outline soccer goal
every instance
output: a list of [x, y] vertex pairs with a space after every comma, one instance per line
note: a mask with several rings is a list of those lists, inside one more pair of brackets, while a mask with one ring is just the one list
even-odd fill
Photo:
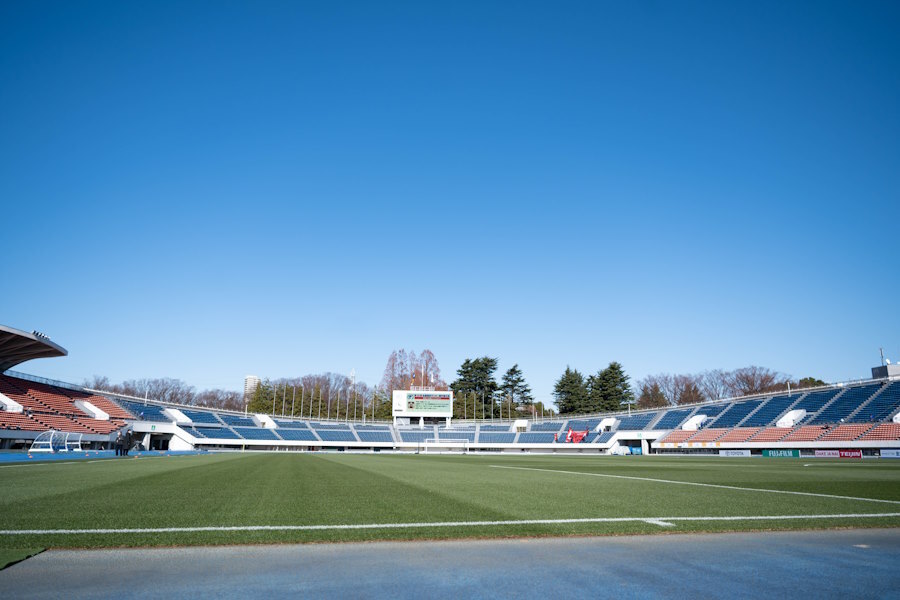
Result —
[[32, 444], [29, 452], [51, 452], [49, 453], [82, 451], [81, 443], [83, 434], [79, 433], [62, 432], [52, 429], [39, 434]]
[[466, 439], [428, 438], [423, 441], [423, 450], [426, 455], [430, 451], [433, 453], [453, 453], [468, 454], [470, 441]]

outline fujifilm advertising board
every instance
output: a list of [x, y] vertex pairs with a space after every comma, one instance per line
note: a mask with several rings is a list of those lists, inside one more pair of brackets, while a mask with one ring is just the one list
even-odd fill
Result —
[[449, 418], [453, 417], [452, 410], [453, 396], [451, 391], [424, 391], [394, 390], [392, 397], [392, 413], [394, 417], [426, 417]]

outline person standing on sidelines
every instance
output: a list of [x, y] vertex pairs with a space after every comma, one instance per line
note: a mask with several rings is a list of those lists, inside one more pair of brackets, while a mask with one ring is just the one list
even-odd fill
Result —
[[122, 455], [123, 451], [123, 439], [121, 431], [119, 431], [116, 436], [114, 444], [115, 448], [115, 455], [118, 456]]
[[125, 433], [124, 455], [128, 457], [131, 446], [133, 442], [133, 437], [130, 429]]

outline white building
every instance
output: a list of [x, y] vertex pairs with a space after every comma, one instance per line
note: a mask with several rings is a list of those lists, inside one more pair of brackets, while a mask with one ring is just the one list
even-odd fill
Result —
[[261, 381], [259, 377], [254, 375], [246, 375], [244, 381], [244, 398], [246, 399], [253, 395], [256, 390], [260, 385]]

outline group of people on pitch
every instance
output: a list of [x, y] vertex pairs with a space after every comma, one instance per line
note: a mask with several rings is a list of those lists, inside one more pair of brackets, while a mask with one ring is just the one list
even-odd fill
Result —
[[121, 431], [117, 432], [114, 444], [116, 456], [128, 456], [134, 441], [131, 430], [129, 428], [123, 436]]

